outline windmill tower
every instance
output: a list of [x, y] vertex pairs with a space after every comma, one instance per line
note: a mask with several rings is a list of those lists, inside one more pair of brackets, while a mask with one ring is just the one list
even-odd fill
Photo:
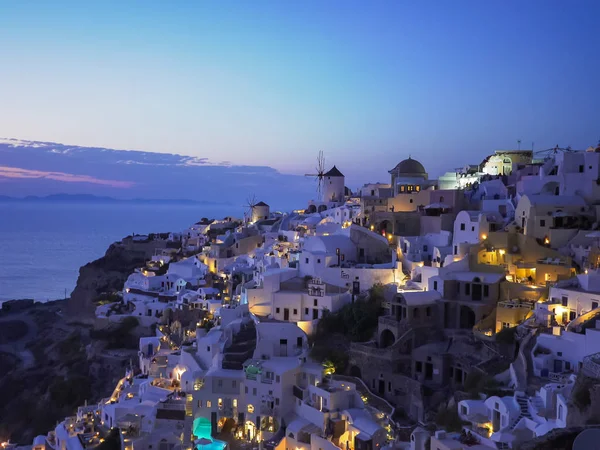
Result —
[[331, 169], [323, 175], [323, 183], [324, 201], [329, 202], [344, 202], [345, 196], [345, 178], [344, 176], [335, 165]]
[[261, 201], [257, 203], [255, 195], [250, 196], [252, 197], [248, 197], [245, 207], [246, 211], [244, 214], [244, 224], [251, 224], [256, 222], [260, 220], [265, 220], [269, 218], [270, 214], [270, 209], [269, 205]]

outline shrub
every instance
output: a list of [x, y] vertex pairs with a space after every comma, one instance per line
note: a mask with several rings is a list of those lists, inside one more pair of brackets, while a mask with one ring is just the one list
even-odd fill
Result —
[[436, 425], [440, 428], [450, 432], [457, 432], [462, 429], [463, 423], [458, 414], [457, 408], [447, 408], [443, 407], [439, 409], [435, 419]]
[[513, 328], [505, 328], [498, 332], [495, 337], [496, 341], [496, 342], [506, 344], [515, 344], [516, 327], [511, 327]]

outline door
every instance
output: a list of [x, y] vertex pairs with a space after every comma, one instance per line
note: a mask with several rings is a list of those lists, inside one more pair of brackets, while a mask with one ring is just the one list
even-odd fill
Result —
[[313, 311], [313, 320], [317, 320], [318, 318], [318, 309], [314, 308]]
[[289, 320], [289, 310], [288, 308], [284, 308], [284, 320], [287, 321]]
[[279, 356], [287, 356], [287, 339], [280, 339], [280, 352]]
[[378, 388], [378, 392], [380, 396], [383, 396], [385, 393], [385, 381], [381, 379], [379, 381]]
[[563, 369], [562, 364], [563, 366], [563, 364], [562, 360], [554, 360], [554, 372], [557, 373], [561, 373]]

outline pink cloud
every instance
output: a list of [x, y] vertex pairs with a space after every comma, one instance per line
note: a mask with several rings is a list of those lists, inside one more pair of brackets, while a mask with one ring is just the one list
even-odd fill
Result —
[[33, 170], [4, 166], [0, 166], [0, 178], [35, 179], [41, 179], [39, 178], [54, 180], [64, 182], [89, 183], [103, 185], [118, 188], [130, 188], [135, 184], [134, 182], [126, 181], [111, 180], [101, 179], [86, 175], [81, 175], [58, 172], [50, 172], [37, 170]]

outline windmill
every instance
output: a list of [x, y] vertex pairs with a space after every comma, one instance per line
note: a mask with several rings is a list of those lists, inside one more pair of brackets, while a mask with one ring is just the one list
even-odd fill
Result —
[[320, 150], [317, 159], [317, 165], [315, 169], [316, 173], [314, 174], [305, 174], [305, 176], [310, 177], [315, 177], [317, 184], [317, 188], [316, 188], [318, 195], [319, 200], [321, 200], [322, 194], [322, 187], [325, 170], [325, 165], [323, 152]]
[[253, 213], [254, 209], [257, 204], [256, 197], [253, 193], [252, 195], [247, 198], [246, 205], [242, 205], [247, 208], [247, 212], [244, 215], [245, 223], [251, 222], [253, 217]]
[[559, 152], [564, 152], [568, 153], [577, 151], [575, 150], [574, 150], [569, 146], [565, 148], [562, 148], [557, 145], [553, 148], [537, 151], [533, 154], [537, 156], [541, 156], [545, 159], [548, 158], [553, 157]]

